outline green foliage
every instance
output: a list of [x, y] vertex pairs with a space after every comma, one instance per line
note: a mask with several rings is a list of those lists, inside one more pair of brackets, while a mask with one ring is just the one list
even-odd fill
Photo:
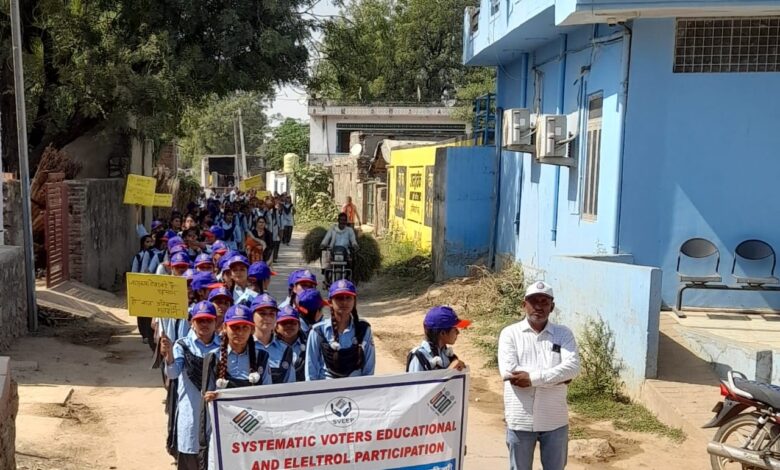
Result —
[[302, 252], [305, 263], [310, 263], [320, 258], [321, 254], [321, 244], [327, 233], [327, 228], [320, 226], [318, 226], [313, 228], [305, 235], [302, 246]]
[[[347, 101], [391, 101], [410, 102], [419, 99], [425, 102], [439, 102], [445, 90], [463, 100], [473, 99], [466, 95], [460, 96], [461, 91], [472, 93], [471, 88], [485, 89], [485, 74], [493, 75], [493, 71], [473, 73], [462, 65], [462, 17], [465, 7], [478, 4], [475, 0], [362, 0], [349, 2], [343, 9], [341, 16], [324, 22], [322, 54], [324, 58], [318, 65], [309, 86], [313, 97]], [[492, 87], [482, 92], [491, 91]]]
[[[272, 2], [193, 0], [160, 1], [148, 0], [105, 0], [98, 2], [31, 0], [22, 3], [22, 48], [25, 55], [27, 107], [30, 112], [29, 140], [32, 166], [49, 142], [59, 148], [91, 131], [103, 129], [137, 132], [146, 138], [169, 139], [177, 134], [181, 116], [187, 106], [198, 103], [206, 95], [224, 96], [238, 89], [269, 94], [276, 84], [303, 80], [306, 76], [308, 53], [304, 43], [309, 36], [311, 23], [303, 18], [299, 10], [310, 2], [306, 0], [276, 0]], [[8, 15], [0, 17], [0, 62], [0, 88], [3, 104], [2, 135], [15, 137], [15, 121], [6, 104], [14, 101], [11, 67], [10, 26]], [[14, 151], [4, 145], [3, 150], [7, 159]]]
[[297, 217], [301, 222], [316, 221], [335, 221], [338, 213], [338, 209], [330, 194], [330, 187], [332, 183], [332, 175], [327, 168], [317, 165], [299, 164], [294, 170], [292, 177], [293, 188], [296, 196]]
[[203, 189], [197, 179], [194, 176], [181, 173], [178, 176], [178, 186], [175, 195], [174, 205], [182, 213], [186, 213], [188, 204], [193, 201], [196, 201], [200, 195]]
[[578, 341], [582, 374], [578, 379], [583, 390], [594, 395], [602, 395], [614, 398], [618, 398], [622, 396], [623, 383], [620, 377], [620, 373], [624, 368], [622, 361], [616, 357], [615, 349], [614, 334], [600, 317], [596, 320], [589, 320], [585, 326]]
[[291, 118], [288, 118], [277, 127], [272, 130], [271, 136], [265, 149], [265, 158], [266, 164], [269, 169], [280, 170], [283, 166], [283, 156], [288, 153], [293, 153], [304, 159], [309, 150], [309, 125]]
[[265, 138], [267, 119], [265, 114], [263, 101], [265, 96], [257, 92], [245, 92], [237, 91], [221, 98], [214, 94], [209, 95], [198, 104], [190, 106], [185, 110], [181, 123], [182, 136], [179, 140], [183, 166], [198, 168], [201, 156], [209, 154], [222, 155], [235, 153], [234, 121], [240, 108], [244, 131], [245, 148], [248, 155], [258, 155]]
[[456, 107], [453, 113], [453, 118], [462, 121], [469, 122], [473, 122], [474, 116], [474, 100], [483, 95], [496, 91], [496, 74], [494, 69], [490, 68], [471, 68], [466, 73], [465, 83], [461, 84], [456, 90], [460, 105]]
[[383, 260], [381, 272], [383, 274], [418, 281], [425, 281], [432, 282], [433, 278], [431, 259], [431, 253], [423, 251], [415, 244], [409, 240], [405, 240], [391, 234], [381, 239], [380, 244], [381, 253]]
[[361, 233], [357, 238], [359, 248], [355, 253], [355, 259], [353, 265], [353, 281], [357, 283], [366, 282], [370, 281], [380, 268], [382, 264], [382, 256], [380, 247], [377, 241], [372, 235], [365, 233]]

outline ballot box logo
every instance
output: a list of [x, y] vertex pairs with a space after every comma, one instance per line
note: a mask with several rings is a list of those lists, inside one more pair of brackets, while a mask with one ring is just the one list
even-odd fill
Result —
[[429, 401], [429, 407], [437, 414], [441, 416], [446, 414], [456, 403], [456, 398], [450, 391], [445, 388], [435, 394]]
[[259, 428], [262, 423], [262, 419], [257, 413], [252, 410], [248, 410], [244, 409], [232, 419], [232, 424], [241, 432], [248, 435], [252, 434]]
[[355, 401], [346, 397], [337, 397], [332, 400], [326, 405], [325, 412], [325, 417], [332, 425], [339, 427], [347, 427], [354, 423], [359, 418], [359, 409]]

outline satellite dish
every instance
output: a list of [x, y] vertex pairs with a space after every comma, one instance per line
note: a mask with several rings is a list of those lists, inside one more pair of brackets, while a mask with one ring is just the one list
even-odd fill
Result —
[[357, 143], [353, 145], [352, 145], [350, 149], [350, 155], [356, 157], [360, 156], [362, 153], [363, 147], [361, 144]]

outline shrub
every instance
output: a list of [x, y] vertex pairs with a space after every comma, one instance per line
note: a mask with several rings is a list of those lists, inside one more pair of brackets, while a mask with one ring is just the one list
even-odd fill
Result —
[[[363, 233], [358, 236], [357, 240], [360, 248], [355, 254], [355, 259], [353, 265], [353, 273], [352, 280], [356, 283], [365, 282], [369, 281], [381, 266], [382, 261], [382, 257], [378, 243], [374, 237], [368, 234]], [[320, 246], [327, 232], [326, 228], [319, 226], [310, 230], [304, 238], [302, 250], [305, 262], [310, 263], [320, 258], [321, 252]]]
[[622, 389], [623, 383], [620, 377], [620, 373], [624, 368], [622, 361], [616, 356], [615, 349], [614, 333], [600, 318], [596, 320], [589, 320], [582, 331], [578, 344], [580, 354], [581, 374], [578, 378], [578, 390], [589, 395], [601, 395], [616, 399], [622, 398]]
[[310, 263], [320, 258], [321, 252], [320, 246], [322, 241], [326, 235], [328, 229], [318, 226], [310, 230], [303, 239], [302, 254], [306, 263]]

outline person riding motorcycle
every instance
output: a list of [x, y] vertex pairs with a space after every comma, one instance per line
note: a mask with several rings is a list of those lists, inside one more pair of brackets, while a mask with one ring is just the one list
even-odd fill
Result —
[[348, 226], [347, 219], [347, 214], [342, 212], [338, 216], [338, 223], [329, 229], [326, 235], [320, 245], [320, 249], [329, 249], [332, 253], [335, 251], [343, 250], [346, 258], [348, 268], [352, 269], [353, 252], [359, 248], [356, 238], [354, 230]]

